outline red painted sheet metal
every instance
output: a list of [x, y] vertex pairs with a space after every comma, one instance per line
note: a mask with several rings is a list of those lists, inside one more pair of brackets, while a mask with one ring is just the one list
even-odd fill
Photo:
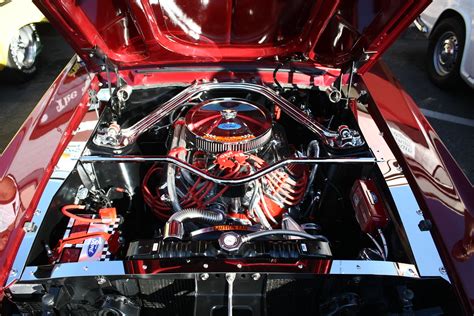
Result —
[[[12, 220], [0, 227], [0, 282], [4, 284], [18, 248], [24, 234], [23, 227], [24, 223], [31, 219], [48, 180], [53, 171], [55, 166], [77, 127], [88, 110], [88, 96], [85, 92], [94, 80], [86, 73], [85, 68], [79, 65], [74, 57], [56, 79], [21, 127], [0, 158], [0, 180], [8, 178], [13, 179], [18, 195], [18, 201], [12, 205], [1, 205], [3, 216], [14, 214], [14, 216], [9, 216]], [[1, 181], [2, 185], [7, 182]]]
[[96, 56], [90, 56], [92, 48], [100, 55], [104, 55], [120, 68], [151, 67], [181, 63], [193, 64], [205, 62], [215, 63], [260, 61], [291, 58], [296, 55], [325, 66], [336, 67], [347, 67], [352, 61], [356, 62], [360, 72], [364, 72], [432, 0], [372, 0], [360, 1], [346, 0], [316, 1], [296, 0], [289, 1], [269, 0], [211, 0], [207, 1], [193, 0], [132, 1], [128, 0], [34, 0], [45, 15], [63, 34], [82, 59], [86, 61], [91, 69], [98, 67]]
[[371, 112], [376, 118], [377, 124], [394, 151], [395, 155], [402, 166], [413, 189], [424, 214], [432, 220], [434, 236], [450, 277], [454, 282], [460, 295], [469, 306], [474, 307], [474, 189], [434, 130], [423, 115], [413, 100], [404, 90], [385, 64], [379, 62], [368, 73], [363, 76], [363, 80], [369, 91], [376, 105], [371, 107]]

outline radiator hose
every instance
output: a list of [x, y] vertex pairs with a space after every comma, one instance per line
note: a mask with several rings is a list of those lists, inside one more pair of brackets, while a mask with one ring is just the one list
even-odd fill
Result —
[[164, 239], [174, 238], [181, 240], [184, 236], [185, 233], [184, 228], [184, 222], [188, 220], [195, 220], [204, 223], [217, 225], [223, 223], [225, 219], [225, 215], [219, 211], [204, 210], [195, 208], [191, 208], [187, 209], [184, 209], [180, 211], [173, 214], [168, 220], [165, 225], [164, 230]]

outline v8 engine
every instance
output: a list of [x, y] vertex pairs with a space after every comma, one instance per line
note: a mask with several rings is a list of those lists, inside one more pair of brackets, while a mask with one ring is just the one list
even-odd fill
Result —
[[[298, 205], [305, 194], [308, 182], [308, 168], [291, 164], [285, 167], [279, 168], [250, 183], [234, 186], [223, 185], [203, 179], [173, 165], [164, 167], [154, 166], [147, 173], [144, 180], [143, 191], [146, 201], [160, 219], [168, 220], [164, 237], [182, 239], [184, 235], [183, 222], [187, 220], [194, 220], [217, 225], [212, 229], [196, 230], [192, 232], [193, 236], [210, 232], [214, 229], [225, 230], [259, 230], [255, 227], [270, 229], [279, 225], [283, 213]], [[205, 101], [192, 107], [184, 117], [180, 117], [174, 122], [170, 148], [168, 155], [176, 157], [205, 172], [224, 179], [236, 179], [253, 174], [284, 158], [296, 157], [297, 153], [289, 148], [284, 131], [273, 121], [269, 112], [263, 107], [245, 100], [232, 98], [221, 98]], [[161, 178], [153, 185], [149, 185], [153, 178]]]

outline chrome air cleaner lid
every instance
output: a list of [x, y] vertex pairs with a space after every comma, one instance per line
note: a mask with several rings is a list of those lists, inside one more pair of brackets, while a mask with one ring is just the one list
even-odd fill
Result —
[[249, 151], [254, 150], [266, 144], [270, 139], [272, 122], [271, 117], [267, 110], [261, 106], [254, 104], [242, 99], [228, 98], [222, 98], [205, 101], [194, 107], [187, 113], [185, 118], [188, 134], [188, 138], [198, 148], [205, 151], [214, 153], [223, 152], [229, 150], [236, 150]]

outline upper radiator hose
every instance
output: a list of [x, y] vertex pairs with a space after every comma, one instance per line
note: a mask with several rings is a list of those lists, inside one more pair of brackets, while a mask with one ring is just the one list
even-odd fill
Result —
[[188, 208], [190, 209], [185, 209], [173, 214], [168, 220], [165, 225], [164, 230], [164, 239], [172, 238], [181, 239], [184, 237], [184, 221], [194, 219], [199, 221], [210, 224], [220, 224], [224, 222], [225, 218], [224, 213], [216, 211], [205, 210], [194, 208]]

